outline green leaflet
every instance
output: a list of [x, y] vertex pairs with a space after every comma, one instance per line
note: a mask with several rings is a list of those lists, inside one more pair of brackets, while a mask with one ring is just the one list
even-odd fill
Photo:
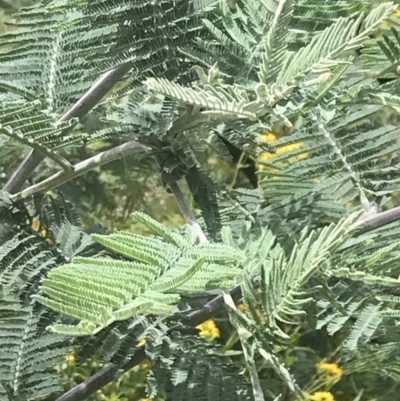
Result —
[[[83, 335], [94, 334], [116, 321], [128, 319], [135, 315], [144, 313], [163, 314], [170, 312], [171, 305], [177, 303], [180, 298], [176, 291], [197, 286], [199, 290], [206, 290], [210, 285], [218, 287], [219, 283], [225, 283], [226, 277], [231, 277], [231, 283], [241, 275], [242, 271], [239, 266], [237, 257], [238, 251], [226, 245], [216, 243], [207, 245], [199, 244], [188, 247], [192, 233], [188, 232], [189, 238], [167, 229], [160, 229], [157, 222], [140, 214], [139, 219], [162, 235], [164, 239], [128, 233], [119, 232], [108, 235], [92, 235], [93, 239], [111, 250], [132, 260], [126, 261], [103, 258], [76, 257], [68, 264], [52, 270], [46, 278], [42, 280], [39, 294], [33, 296], [37, 301], [58, 312], [80, 321], [77, 326], [56, 325], [50, 330]], [[227, 271], [223, 266], [228, 263], [232, 264]]]

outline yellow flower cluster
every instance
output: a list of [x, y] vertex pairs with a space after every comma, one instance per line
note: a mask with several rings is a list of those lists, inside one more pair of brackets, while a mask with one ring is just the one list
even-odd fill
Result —
[[315, 392], [315, 393], [309, 397], [310, 400], [315, 401], [335, 401], [332, 393], [323, 391]]
[[72, 354], [67, 354], [66, 356], [65, 354], [65, 359], [68, 364], [70, 364], [74, 363], [75, 359], [75, 356]]
[[151, 366], [149, 361], [145, 360], [145, 361], [141, 363], [140, 368], [140, 370], [147, 372], [148, 372]]
[[220, 331], [213, 320], [211, 319], [210, 319], [202, 323], [195, 327], [200, 331], [199, 335], [209, 341], [215, 340], [213, 339], [220, 337]]
[[[274, 153], [268, 152], [262, 152], [259, 156], [259, 160], [264, 161], [262, 160], [268, 161], [272, 160], [276, 156], [288, 152], [295, 150], [299, 148], [303, 145], [303, 142], [295, 142], [290, 144], [277, 147]], [[277, 140], [276, 134], [272, 132], [266, 132], [257, 134], [262, 141], [270, 144]], [[304, 152], [298, 156], [289, 158], [291, 162], [295, 162], [301, 159], [304, 159], [308, 157], [308, 153]], [[263, 166], [261, 162], [258, 166], [259, 170], [265, 170], [267, 166]]]
[[335, 363], [330, 363], [321, 361], [316, 365], [318, 372], [325, 375], [326, 381], [330, 384], [339, 381], [343, 373], [342, 369]]
[[[265, 320], [265, 318], [261, 311], [258, 309], [256, 309], [256, 311], [257, 315], [261, 322], [264, 322]], [[241, 312], [245, 312], [246, 310], [246, 305], [242, 303], [240, 304], [238, 304], [237, 307]]]
[[140, 338], [136, 346], [139, 348], [145, 345], [146, 343], [146, 339], [144, 338], [141, 339]]

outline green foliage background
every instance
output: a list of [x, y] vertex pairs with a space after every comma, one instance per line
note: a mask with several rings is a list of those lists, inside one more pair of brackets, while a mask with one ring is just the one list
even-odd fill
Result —
[[[184, 221], [174, 196], [165, 190], [157, 163], [149, 159], [139, 160], [134, 157], [125, 157], [71, 181], [60, 188], [65, 198], [73, 204], [86, 230], [107, 233], [123, 230], [138, 234], [148, 234], [151, 230], [132, 216], [133, 212], [142, 212], [169, 227], [182, 227]], [[335, 395], [335, 400], [343, 401], [354, 400], [383, 400], [396, 399], [400, 382], [398, 358], [398, 350], [385, 343], [391, 364], [383, 376], [378, 377], [373, 368], [377, 358], [382, 357], [383, 364], [383, 345], [379, 344], [382, 337], [372, 344], [362, 358], [347, 365], [341, 375], [332, 380], [322, 373], [318, 374], [316, 364], [322, 360], [338, 365], [340, 351], [348, 339], [348, 335], [356, 321], [356, 317], [350, 317], [341, 330], [334, 331], [335, 319], [340, 320], [335, 314], [326, 326], [316, 331], [307, 331], [307, 327], [284, 325], [291, 338], [291, 344], [274, 345], [274, 350], [298, 380], [299, 386], [314, 395], [314, 401], [332, 401], [328, 398], [318, 398], [318, 391]], [[129, 371], [88, 399], [93, 400], [137, 400], [146, 398], [145, 383], [148, 378], [146, 361]], [[250, 377], [237, 330], [230, 322], [227, 312], [223, 312], [214, 318], [220, 334], [209, 343], [232, 358], [235, 367], [246, 377]], [[55, 367], [65, 382], [66, 391], [83, 381], [105, 366], [99, 354], [80, 365], [79, 352], [83, 350], [72, 348]], [[239, 166], [226, 160], [208, 147], [203, 147], [204, 163], [215, 181], [231, 190], [238, 187], [251, 188], [250, 184]], [[122, 143], [123, 139], [107, 138], [90, 143], [87, 147], [73, 146], [60, 152], [72, 163], [79, 162], [103, 150]], [[9, 175], [21, 162], [16, 157], [15, 149], [5, 147], [1, 149], [0, 174], [0, 186], [4, 185]], [[373, 116], [372, 126], [399, 125], [398, 113], [391, 107], [385, 107]], [[255, 362], [262, 382], [272, 389], [276, 389], [278, 378], [262, 358], [258, 357]], [[352, 284], [345, 290], [336, 283], [332, 288], [344, 297], [340, 301], [344, 306], [354, 302], [354, 308], [364, 300], [362, 291], [352, 298]], [[75, 128], [76, 132], [94, 132], [101, 127], [100, 116], [92, 112]], [[18, 1], [8, 8], [0, 3], [2, 22], [9, 20], [17, 9], [35, 2]], [[55, 169], [54, 163], [46, 159], [37, 173], [36, 180], [46, 177]], [[394, 193], [383, 208], [389, 208], [400, 205], [399, 194]], [[383, 329], [383, 336], [391, 334], [389, 325]], [[0, 32], [12, 29], [1, 23]], [[184, 192], [187, 198], [191, 197], [189, 188], [185, 187]], [[151, 399], [157, 400], [166, 398], [162, 393]], [[384, 398], [379, 398], [382, 388], [387, 389]], [[290, 399], [290, 392], [283, 394], [282, 400]], [[27, 151], [21, 147], [18, 151], [21, 157]], [[275, 133], [285, 128], [276, 126]], [[327, 316], [329, 309], [325, 304]], [[114, 95], [110, 92], [109, 99]]]

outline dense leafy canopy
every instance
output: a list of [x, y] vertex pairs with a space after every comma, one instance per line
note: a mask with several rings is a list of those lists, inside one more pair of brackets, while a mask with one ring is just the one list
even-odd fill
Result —
[[[150, 365], [145, 388], [148, 397], [177, 400], [332, 400], [331, 387], [337, 382], [356, 399], [392, 400], [400, 379], [398, 345], [400, 232], [397, 205], [400, 186], [400, 131], [396, 120], [400, 107], [398, 75], [400, 60], [399, 14], [395, 2], [325, 0], [95, 0], [41, 0], [23, 8], [0, 1], [0, 7], [13, 15], [0, 39], [0, 178], [4, 187], [0, 194], [0, 401], [54, 399], [63, 393], [63, 382], [53, 367], [73, 348], [82, 363], [93, 356], [111, 365], [58, 400], [82, 400], [147, 358]], [[217, 313], [228, 334], [224, 348], [206, 341], [193, 330]], [[334, 346], [333, 358], [344, 367], [322, 361], [316, 367], [327, 380], [313, 383], [311, 366]], [[177, 204], [185, 220], [177, 216]]]

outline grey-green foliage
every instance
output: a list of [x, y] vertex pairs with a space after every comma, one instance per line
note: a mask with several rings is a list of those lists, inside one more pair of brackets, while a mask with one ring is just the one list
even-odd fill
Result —
[[374, 344], [368, 349], [358, 355], [351, 361], [347, 363], [344, 372], [347, 375], [355, 373], [363, 374], [363, 373], [368, 372], [374, 374], [378, 377], [389, 378], [398, 381], [400, 377], [400, 362], [398, 350], [398, 342], [390, 342], [383, 344]]
[[[387, 84], [380, 87], [377, 82], [370, 79], [364, 80], [350, 68], [340, 65], [333, 69], [331, 76], [325, 82], [310, 79], [310, 85], [306, 82], [300, 85], [300, 93], [293, 96], [291, 100], [284, 104], [282, 110], [287, 110], [289, 115], [296, 115], [291, 111], [301, 109], [307, 116], [306, 122], [297, 126], [291, 135], [281, 137], [271, 145], [277, 149], [286, 149], [275, 154], [273, 149], [269, 151], [269, 156], [265, 157], [265, 150], [258, 151], [262, 169], [259, 173], [259, 182], [265, 193], [270, 205], [257, 213], [266, 221], [275, 220], [279, 221], [290, 213], [305, 224], [311, 224], [316, 219], [327, 218], [335, 220], [350, 212], [356, 204], [369, 211], [370, 203], [392, 195], [398, 190], [397, 168], [398, 164], [398, 128], [393, 125], [382, 126], [373, 121], [375, 115], [387, 105], [398, 111], [397, 83]], [[253, 130], [261, 129], [254, 124]], [[303, 101], [310, 98], [310, 103]]]
[[[320, 197], [314, 204], [314, 214], [323, 209], [330, 218], [336, 218], [345, 213], [344, 205], [359, 204], [369, 211], [369, 203], [377, 197], [392, 194], [398, 189], [395, 171], [397, 163], [397, 129], [393, 127], [371, 127], [369, 117], [388, 104], [396, 109], [398, 100], [394, 90], [378, 89], [376, 82], [355, 81], [351, 68], [347, 68], [354, 58], [354, 51], [368, 41], [368, 36], [377, 31], [381, 23], [395, 11], [393, 3], [383, 3], [369, 14], [364, 22], [361, 17], [340, 18], [318, 35], [314, 36], [307, 46], [297, 51], [288, 51], [288, 40], [273, 41], [271, 36], [280, 23], [288, 25], [293, 11], [292, 2], [280, 2], [277, 13], [263, 43], [262, 57], [247, 64], [258, 67], [258, 80], [234, 83], [227, 83], [218, 78], [219, 71], [214, 64], [207, 75], [198, 68], [201, 85], [189, 88], [162, 78], [148, 78], [144, 83], [148, 88], [185, 104], [193, 106], [193, 117], [223, 123], [234, 117], [247, 121], [253, 132], [249, 140], [260, 127], [260, 119], [267, 129], [278, 121], [293, 129], [292, 121], [302, 113], [307, 116], [307, 124], [298, 128], [292, 134], [277, 141], [276, 145], [289, 149], [271, 161], [261, 161], [265, 166], [266, 173], [260, 174], [262, 186], [273, 204], [267, 213], [277, 214], [274, 210], [286, 205], [295, 205], [301, 198], [310, 197], [310, 192]], [[232, 21], [224, 27], [237, 41], [244, 40]], [[249, 9], [241, 10], [242, 23], [250, 24]], [[331, 71], [327, 79], [312, 74]], [[293, 185], [298, 186], [297, 199], [292, 198]], [[235, 77], [239, 76], [245, 69], [237, 68]], [[229, 11], [225, 9], [227, 22], [232, 17]], [[222, 129], [222, 136], [229, 131], [227, 123], [226, 130]], [[297, 142], [300, 146], [287, 146]], [[248, 127], [241, 135], [247, 135]], [[315, 185], [316, 179], [321, 184]]]
[[[197, 46], [189, 50], [188, 55], [194, 59], [201, 65], [210, 68], [216, 61], [220, 67], [222, 74], [230, 76], [237, 82], [246, 85], [250, 82], [256, 83], [260, 64], [263, 59], [267, 62], [273, 59], [278, 63], [272, 66], [275, 71], [279, 69], [279, 64], [287, 55], [284, 49], [297, 50], [306, 45], [324, 29], [330, 26], [332, 22], [342, 17], [347, 18], [354, 18], [359, 16], [361, 11], [365, 11], [371, 1], [366, 0], [354, 2], [338, 1], [285, 1], [281, 2], [249, 0], [243, 3], [243, 8], [236, 6], [232, 8], [228, 6], [228, 2], [220, 1], [222, 17], [215, 22], [204, 18], [205, 24], [212, 37], [197, 37]], [[273, 53], [280, 56], [270, 58], [266, 55]]]
[[[210, 1], [181, 1], [169, 9], [168, 2], [161, 2], [157, 5], [147, 2], [106, 0], [97, 2], [85, 1], [71, 1], [67, 3], [62, 1], [42, 2], [31, 8], [21, 10], [17, 16], [16, 25], [19, 29], [3, 35], [2, 48], [2, 70], [0, 78], [0, 85], [5, 91], [19, 95], [23, 98], [32, 97], [43, 101], [43, 107], [53, 113], [60, 113], [70, 106], [92, 83], [100, 74], [106, 63], [108, 67], [131, 61], [135, 62], [136, 77], [148, 73], [159, 73], [162, 64], [167, 63], [171, 72], [167, 75], [170, 79], [182, 69], [176, 55], [177, 46], [185, 46], [191, 38], [201, 31], [202, 27], [195, 14]], [[165, 35], [145, 28], [149, 25], [158, 26]], [[180, 19], [183, 15], [189, 19]], [[169, 44], [169, 51], [165, 50]], [[166, 25], [160, 24], [162, 20]]]
[[321, 288], [318, 286], [305, 288], [311, 277], [325, 274], [332, 256], [338, 248], [342, 247], [357, 225], [358, 213], [341, 221], [338, 225], [326, 227], [320, 231], [309, 233], [307, 229], [304, 230], [298, 242], [291, 250], [290, 259], [279, 247], [272, 252], [270, 259], [264, 262], [261, 273], [260, 296], [251, 286], [249, 280], [245, 280], [244, 289], [244, 301], [249, 310], [248, 315], [257, 327], [261, 322], [256, 310], [259, 303], [263, 313], [268, 335], [275, 337], [281, 341], [290, 339], [279, 327], [278, 322], [289, 324], [298, 324], [297, 317], [305, 314], [304, 306], [312, 300], [311, 295]]
[[[286, 255], [283, 247], [277, 246], [267, 251], [264, 258], [261, 258], [260, 287], [256, 290], [246, 275], [242, 287], [243, 299], [246, 309], [244, 313], [240, 312], [232, 305], [231, 310], [231, 319], [238, 331], [242, 343], [247, 364], [250, 371], [256, 356], [261, 355], [292, 392], [300, 394], [300, 387], [273, 350], [271, 344], [284, 344], [291, 341], [291, 336], [282, 330], [282, 326], [295, 326], [300, 324], [302, 319], [306, 316], [306, 305], [313, 301], [313, 295], [321, 290], [323, 286], [309, 283], [312, 278], [323, 277], [331, 265], [334, 253], [344, 245], [357, 225], [358, 213], [340, 221], [336, 226], [327, 227], [320, 231], [309, 233], [306, 228], [297, 242], [292, 246], [290, 255]], [[254, 387], [254, 382], [258, 380], [254, 369], [252, 381]], [[263, 234], [267, 238], [272, 236]]]
[[[257, 81], [252, 83], [248, 88], [237, 84], [225, 85], [217, 81], [203, 82], [204, 88], [185, 88], [175, 83], [162, 79], [149, 78], [145, 83], [149, 88], [187, 104], [205, 109], [201, 114], [217, 118], [231, 115], [254, 120], [258, 119], [267, 113], [271, 113], [284, 119], [286, 123], [290, 124], [281, 109], [274, 107], [281, 100], [288, 97], [302, 82], [304, 86], [304, 78], [310, 73], [323, 72], [343, 64], [348, 64], [351, 60], [350, 56], [355, 49], [360, 48], [369, 35], [375, 32], [384, 19], [391, 15], [395, 9], [392, 3], [384, 3], [368, 16], [369, 22], [361, 28], [362, 16], [356, 19], [348, 18], [340, 18], [328, 28], [319, 35], [315, 36], [308, 45], [295, 52], [285, 51], [287, 42], [283, 36], [283, 41], [274, 41], [267, 36], [263, 46], [262, 59], [253, 61], [260, 71]], [[282, 14], [277, 13], [270, 32], [276, 29], [276, 24], [283, 21], [288, 25], [286, 20], [291, 13], [289, 9], [282, 9]], [[279, 58], [270, 59], [272, 53], [279, 54]], [[304, 107], [307, 99], [303, 98], [300, 107]], [[276, 72], [271, 77], [267, 74], [272, 73], [272, 66]]]
[[[6, 195], [0, 192], [0, 284], [1, 288], [0, 301], [0, 336], [1, 340], [0, 351], [0, 400], [31, 400], [61, 392], [63, 388], [63, 384], [53, 367], [62, 361], [65, 354], [72, 348], [72, 339], [45, 331], [46, 326], [59, 320], [58, 316], [30, 298], [35, 294], [40, 281], [52, 268], [67, 262], [71, 249], [83, 251], [89, 248], [82, 243], [85, 233], [77, 232], [76, 220], [72, 218], [74, 213], [58, 201], [50, 205], [37, 204], [38, 209], [30, 211], [12, 204]], [[47, 220], [60, 241], [55, 242], [50, 231], [45, 239], [40, 232], [31, 228], [27, 221], [39, 216], [41, 221]], [[52, 214], [57, 214], [59, 218], [51, 218]]]
[[41, 111], [41, 103], [38, 101], [27, 102], [19, 100], [10, 102], [1, 102], [0, 109], [0, 136], [3, 148], [10, 146], [11, 142], [17, 142], [28, 147], [34, 148], [46, 153], [50, 157], [54, 157], [53, 150], [66, 146], [80, 142], [85, 138], [84, 134], [67, 135], [76, 121], [72, 120], [65, 122], [56, 123], [46, 112]]
[[[170, 79], [178, 79], [182, 82], [187, 82], [188, 62], [180, 57], [177, 47], [186, 47], [204, 29], [198, 15], [201, 10], [212, 10], [212, 1], [206, 0], [180, 1], [170, 8], [168, 0], [156, 3], [137, 1], [116, 1], [108, 0], [99, 2], [82, 1], [42, 1], [29, 8], [22, 9], [15, 15], [16, 19], [11, 23], [16, 29], [2, 35], [1, 54], [0, 90], [3, 94], [2, 105], [6, 110], [13, 105], [16, 100], [29, 103], [24, 107], [29, 107], [31, 101], [40, 101], [36, 108], [55, 121], [83, 95], [103, 72], [115, 66], [125, 63], [131, 63], [132, 69], [129, 75], [128, 89], [140, 87], [142, 77], [156, 75], [164, 75]], [[38, 133], [33, 123], [25, 125], [25, 137], [32, 139], [37, 146], [46, 142], [52, 142], [51, 132], [42, 131]], [[69, 145], [72, 139], [64, 134], [64, 141], [57, 147]], [[147, 30], [148, 25], [157, 26], [159, 30]], [[78, 140], [79, 134], [74, 132], [74, 141]], [[98, 132], [93, 139], [100, 138]], [[12, 138], [18, 141], [18, 137]]]
[[35, 399], [62, 391], [62, 382], [55, 372], [50, 374], [51, 367], [60, 362], [71, 345], [65, 338], [43, 331], [43, 325], [48, 319], [48, 313], [42, 306], [35, 302], [25, 306], [21, 305], [15, 297], [11, 297], [2, 293], [0, 302], [1, 314], [1, 321], [0, 336], [2, 340], [0, 348], [0, 400], [21, 400]]
[[[20, 102], [36, 99], [40, 101], [38, 108], [52, 119], [56, 120], [83, 95], [103, 72], [113, 67], [125, 64], [132, 67], [126, 77], [121, 76], [121, 89], [110, 96], [109, 100], [97, 107], [97, 112], [104, 116], [101, 129], [89, 134], [75, 131], [71, 136], [65, 135], [60, 147], [70, 145], [73, 137], [76, 142], [81, 135], [86, 140], [104, 138], [128, 137], [132, 139], [142, 136], [152, 147], [157, 154], [164, 171], [172, 171], [175, 180], [187, 174], [196, 175], [209, 195], [215, 198], [214, 185], [207, 175], [196, 171], [196, 162], [178, 147], [176, 152], [170, 141], [162, 142], [159, 137], [163, 135], [182, 109], [160, 96], [154, 96], [144, 89], [141, 82], [144, 77], [161, 76], [187, 84], [194, 76], [189, 67], [194, 64], [181, 54], [180, 50], [189, 47], [195, 38], [206, 33], [200, 17], [207, 15], [214, 19], [214, 1], [207, 0], [179, 1], [172, 4], [168, 1], [154, 2], [105, 0], [100, 2], [80, 1], [64, 2], [60, 1], [42, 2], [33, 8], [21, 10], [15, 23], [16, 30], [3, 35], [0, 83], [5, 105], [17, 98]], [[26, 142], [25, 137], [31, 137], [38, 132], [27, 132], [24, 138], [15, 136], [8, 146], [1, 141], [3, 152], [9, 153], [18, 140], [32, 147], [40, 149], [47, 157], [51, 157], [66, 170], [69, 166], [62, 159], [53, 155], [44, 142], [51, 142], [50, 133], [41, 131], [35, 142]], [[205, 210], [204, 191], [193, 190], [197, 204]], [[218, 213], [208, 213], [207, 223], [212, 227], [212, 220], [217, 225], [214, 231], [218, 231]], [[116, 101], [122, 107], [116, 112]], [[157, 27], [149, 30], [148, 26]], [[129, 98], [134, 100], [127, 104]]]
[[358, 225], [359, 212], [337, 224], [308, 234], [306, 230], [292, 246], [290, 256], [286, 255], [283, 248], [276, 243], [276, 237], [268, 230], [263, 230], [262, 235], [241, 245], [233, 237], [230, 229], [226, 226], [222, 233], [223, 244], [197, 244], [196, 232], [191, 227], [185, 237], [138, 213], [136, 217], [144, 222], [163, 238], [154, 238], [126, 233], [116, 233], [106, 236], [93, 235], [95, 240], [109, 249], [133, 261], [125, 261], [109, 258], [75, 258], [71, 263], [52, 270], [42, 282], [39, 295], [35, 296], [40, 302], [61, 313], [80, 320], [79, 326], [53, 326], [52, 330], [74, 335], [96, 333], [117, 320], [125, 320], [145, 312], [164, 314], [170, 312], [171, 304], [178, 303], [178, 291], [203, 291], [209, 289], [225, 287], [242, 278], [244, 273], [261, 279], [261, 299], [252, 288], [247, 278], [244, 282], [244, 299], [256, 327], [261, 323], [256, 310], [258, 303], [268, 317], [264, 334], [278, 341], [284, 341], [290, 338], [279, 328], [278, 322], [297, 323], [295, 318], [305, 313], [300, 309], [312, 300], [309, 295], [323, 287], [305, 288], [312, 277], [343, 276], [343, 271], [347, 271], [350, 278], [364, 280], [371, 285], [398, 285], [398, 280], [370, 275], [365, 269], [368, 259], [378, 263], [380, 259], [386, 259], [388, 252], [370, 253], [358, 270], [349, 262], [352, 270], [334, 263], [344, 255], [337, 255], [337, 249], [343, 252], [350, 235]]
[[[309, 195], [310, 189], [314, 192], [321, 194], [320, 199], [316, 206], [315, 212], [324, 208], [327, 216], [332, 217], [336, 214], [342, 215], [346, 212], [343, 206], [350, 208], [358, 204], [369, 210], [369, 202], [373, 202], [379, 197], [392, 194], [398, 190], [398, 180], [395, 172], [399, 162], [397, 154], [398, 144], [398, 128], [394, 126], [373, 126], [367, 118], [381, 106], [370, 106], [355, 108], [342, 114], [336, 110], [338, 103], [333, 98], [331, 104], [320, 111], [316, 111], [312, 120], [292, 135], [278, 140], [275, 146], [289, 146], [294, 144], [293, 149], [275, 157], [272, 163], [265, 160], [265, 170], [261, 174], [261, 185], [270, 195], [272, 203], [281, 203], [291, 195], [290, 180], [294, 180], [299, 189], [297, 197]], [[323, 122], [320, 116], [330, 111], [332, 115]], [[271, 169], [272, 164], [278, 171]]]
[[215, 345], [202, 341], [190, 330], [184, 327], [167, 337], [160, 332], [146, 349], [146, 354], [153, 363], [147, 382], [147, 391], [150, 396], [155, 396], [159, 390], [164, 390], [168, 399], [180, 400], [193, 399], [212, 400], [216, 399], [243, 400], [252, 400], [252, 393], [250, 384], [226, 355], [223, 355]]
[[83, 335], [94, 334], [116, 321], [124, 320], [141, 313], [165, 314], [171, 312], [171, 305], [180, 300], [177, 291], [198, 291], [231, 286], [241, 274], [240, 263], [242, 257], [240, 251], [222, 244], [198, 244], [195, 232], [189, 226], [187, 236], [182, 236], [167, 229], [139, 212], [135, 216], [157, 232], [161, 237], [152, 238], [131, 233], [117, 232], [107, 236], [93, 235], [93, 239], [110, 250], [133, 261], [115, 260], [111, 258], [74, 258], [71, 263], [52, 270], [47, 278], [43, 279], [39, 295], [34, 296], [38, 301], [47, 306], [80, 321], [76, 327], [59, 325], [52, 327], [52, 331], [73, 335]]
[[[171, 305], [179, 301], [179, 291], [201, 291], [231, 286], [243, 277], [243, 273], [258, 277], [261, 269], [261, 291], [267, 298], [262, 299], [262, 306], [270, 319], [267, 332], [269, 337], [282, 341], [288, 338], [279, 328], [275, 320], [289, 323], [292, 316], [301, 314], [299, 307], [311, 301], [309, 288], [304, 294], [302, 289], [311, 277], [326, 273], [330, 259], [335, 252], [346, 240], [355, 227], [359, 212], [338, 224], [307, 235], [305, 231], [293, 248], [289, 259], [280, 246], [276, 244], [276, 237], [268, 230], [264, 230], [261, 236], [240, 246], [232, 236], [231, 230], [226, 226], [222, 233], [222, 243], [206, 244], [197, 243], [196, 233], [189, 225], [185, 236], [167, 229], [147, 216], [137, 213], [136, 217], [154, 230], [161, 238], [152, 238], [130, 233], [115, 233], [107, 236], [93, 235], [94, 240], [109, 249], [131, 260], [126, 261], [109, 258], [76, 258], [69, 264], [53, 269], [42, 282], [39, 294], [34, 296], [39, 302], [57, 311], [80, 321], [78, 326], [52, 326], [54, 331], [72, 335], [83, 335], [94, 334], [118, 320], [125, 320], [142, 313], [165, 314], [171, 312]], [[259, 323], [255, 309], [255, 295], [246, 279], [244, 296], [246, 303]], [[338, 269], [332, 268], [331, 274], [335, 275]], [[246, 299], [253, 293], [251, 300]]]
[[[304, 309], [318, 300], [317, 328], [326, 326], [331, 334], [348, 329], [347, 354], [352, 358], [349, 373], [365, 369], [355, 351], [363, 350], [367, 341], [391, 325], [383, 318], [397, 317], [397, 299], [389, 293], [399, 287], [398, 247], [400, 232], [396, 224], [365, 234], [353, 233], [360, 206], [369, 211], [371, 203], [398, 191], [398, 129], [391, 126], [380, 127], [371, 123], [371, 117], [384, 106], [399, 107], [397, 85], [379, 87], [373, 76], [366, 76], [351, 65], [357, 52], [396, 8], [392, 2], [384, 2], [362, 19], [368, 1], [294, 1], [250, 0], [230, 10], [227, 2], [161, 0], [157, 2], [103, 0], [99, 1], [43, 1], [40, 7], [22, 11], [16, 24], [21, 28], [4, 36], [0, 70], [2, 125], [8, 131], [7, 124], [40, 147], [52, 148], [62, 138], [53, 123], [93, 82], [103, 70], [129, 61], [133, 66], [125, 86], [100, 106], [104, 124], [96, 137], [116, 135], [138, 139], [150, 146], [163, 167], [163, 178], [167, 184], [185, 175], [191, 178], [192, 192], [200, 196], [212, 193], [212, 202], [203, 202], [204, 220], [221, 215], [221, 222], [209, 232], [221, 241], [199, 245], [194, 230], [180, 231], [170, 230], [146, 216], [136, 214], [156, 235], [152, 237], [128, 233], [92, 236], [111, 254], [79, 255], [88, 240], [68, 219], [52, 227], [56, 244], [37, 243], [37, 234], [12, 233], [0, 246], [1, 280], [6, 293], [1, 300], [7, 308], [12, 295], [21, 334], [31, 330], [30, 319], [31, 296], [41, 284], [35, 299], [62, 314], [49, 313], [40, 323], [65, 334], [95, 336], [78, 339], [88, 352], [100, 349], [105, 360], [126, 361], [139, 334], [149, 336], [148, 354], [155, 364], [148, 386], [152, 395], [157, 381], [173, 399], [248, 399], [248, 383], [232, 369], [231, 362], [212, 350], [212, 358], [203, 342], [185, 334], [182, 326], [173, 333], [170, 325], [162, 326], [149, 312], [167, 321], [176, 311], [180, 317], [179, 302], [181, 294], [226, 288], [244, 279], [242, 289], [247, 310], [244, 315], [232, 307], [231, 317], [240, 333], [249, 368], [255, 368], [253, 359], [260, 355], [278, 375], [281, 384], [272, 396], [278, 398], [284, 385], [297, 392], [298, 386], [270, 345], [290, 342], [292, 324], [307, 324]], [[240, 145], [263, 145], [256, 138], [256, 131], [269, 130], [276, 122], [295, 130], [266, 149], [275, 157], [262, 160], [259, 191], [240, 190], [217, 197], [211, 181], [197, 182], [202, 143], [210, 143], [215, 131]], [[20, 368], [14, 364], [5, 384], [14, 397], [37, 398], [36, 378], [42, 380], [41, 371], [33, 372], [30, 364], [27, 376], [19, 376]], [[398, 41], [395, 33], [380, 47], [385, 55], [384, 71], [396, 67]], [[17, 337], [8, 339], [10, 348], [26, 347], [26, 360], [42, 345], [40, 337]], [[168, 137], [165, 133], [184, 112], [193, 125]], [[370, 359], [385, 365], [388, 359], [387, 347]], [[340, 223], [316, 230], [323, 216]], [[43, 351], [40, 357], [47, 367], [55, 361]], [[29, 109], [36, 98], [42, 103], [34, 115]], [[53, 392], [51, 380], [43, 379], [43, 390]], [[208, 71], [197, 68], [198, 80], [189, 68], [196, 63]], [[1, 329], [2, 337], [9, 338], [9, 324]], [[254, 281], [259, 282], [261, 293], [251, 287]], [[20, 108], [16, 114], [11, 113], [17, 99]], [[377, 303], [377, 299], [387, 302], [394, 310]], [[39, 322], [34, 321], [33, 333], [38, 334]], [[274, 148], [285, 147], [286, 151], [274, 153]], [[355, 291], [345, 301], [340, 296]], [[53, 342], [52, 333], [42, 338]], [[198, 352], [194, 357], [190, 352], [194, 346]], [[319, 73], [331, 73], [325, 80]], [[60, 142], [68, 145], [68, 136]], [[61, 340], [59, 353], [66, 343]], [[18, 392], [22, 388], [32, 395]]]
[[[318, 330], [326, 326], [327, 332], [331, 335], [333, 335], [343, 328], [345, 324], [351, 321], [353, 314], [361, 308], [368, 300], [369, 290], [363, 283], [351, 282], [350, 280], [342, 279], [326, 289], [326, 293], [331, 295], [330, 299], [320, 299], [317, 303], [317, 322], [316, 327]], [[331, 299], [335, 300], [334, 304], [332, 304]]]
[[358, 317], [354, 325], [344, 346], [343, 353], [344, 351], [344, 356], [348, 358], [354, 355], [357, 349], [365, 345], [371, 338], [382, 321], [382, 316], [381, 318], [380, 313], [381, 303], [373, 304], [375, 303], [369, 303], [361, 312]]

